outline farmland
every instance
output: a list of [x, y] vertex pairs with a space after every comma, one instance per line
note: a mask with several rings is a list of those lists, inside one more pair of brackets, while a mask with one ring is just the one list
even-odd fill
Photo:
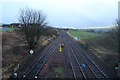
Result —
[[1, 31], [13, 30], [17, 29], [19, 28], [15, 28], [3, 27], [5, 28], [0, 28], [0, 32]]
[[100, 34], [93, 33], [85, 32], [85, 30], [80, 30], [82, 29], [75, 30], [71, 29], [70, 31], [69, 29], [69, 33], [75, 37], [78, 37], [83, 40], [84, 39], [90, 39], [101, 36]]

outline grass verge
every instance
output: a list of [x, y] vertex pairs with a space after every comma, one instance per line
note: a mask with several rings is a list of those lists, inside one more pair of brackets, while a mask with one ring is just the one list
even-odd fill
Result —
[[58, 77], [63, 77], [63, 67], [55, 67], [54, 71]]

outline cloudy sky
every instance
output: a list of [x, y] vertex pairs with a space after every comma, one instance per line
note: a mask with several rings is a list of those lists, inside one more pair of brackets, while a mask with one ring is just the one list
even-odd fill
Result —
[[120, 0], [1, 0], [0, 3], [0, 7], [1, 7], [0, 11], [1, 23], [7, 23], [18, 22], [18, 17], [20, 8], [30, 8], [38, 10], [42, 10], [47, 16], [47, 20], [51, 26], [66, 27], [82, 28], [85, 27], [95, 27], [106, 26], [110, 26], [115, 24], [115, 21], [118, 17], [118, 1]]

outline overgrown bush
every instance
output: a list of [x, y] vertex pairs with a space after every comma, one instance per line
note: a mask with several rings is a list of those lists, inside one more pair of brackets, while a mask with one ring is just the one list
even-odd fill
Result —
[[55, 37], [58, 33], [57, 29], [51, 27], [47, 27], [46, 31], [46, 35], [51, 36], [55, 35]]

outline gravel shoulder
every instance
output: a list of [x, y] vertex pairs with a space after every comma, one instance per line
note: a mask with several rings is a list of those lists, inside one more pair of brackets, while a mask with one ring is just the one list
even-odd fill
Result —
[[73, 78], [73, 74], [70, 66], [67, 53], [66, 48], [67, 47], [64, 47], [62, 52], [58, 51], [60, 50], [60, 47], [58, 47], [51, 55], [46, 63], [43, 68], [40, 74], [39, 74], [41, 78]]

